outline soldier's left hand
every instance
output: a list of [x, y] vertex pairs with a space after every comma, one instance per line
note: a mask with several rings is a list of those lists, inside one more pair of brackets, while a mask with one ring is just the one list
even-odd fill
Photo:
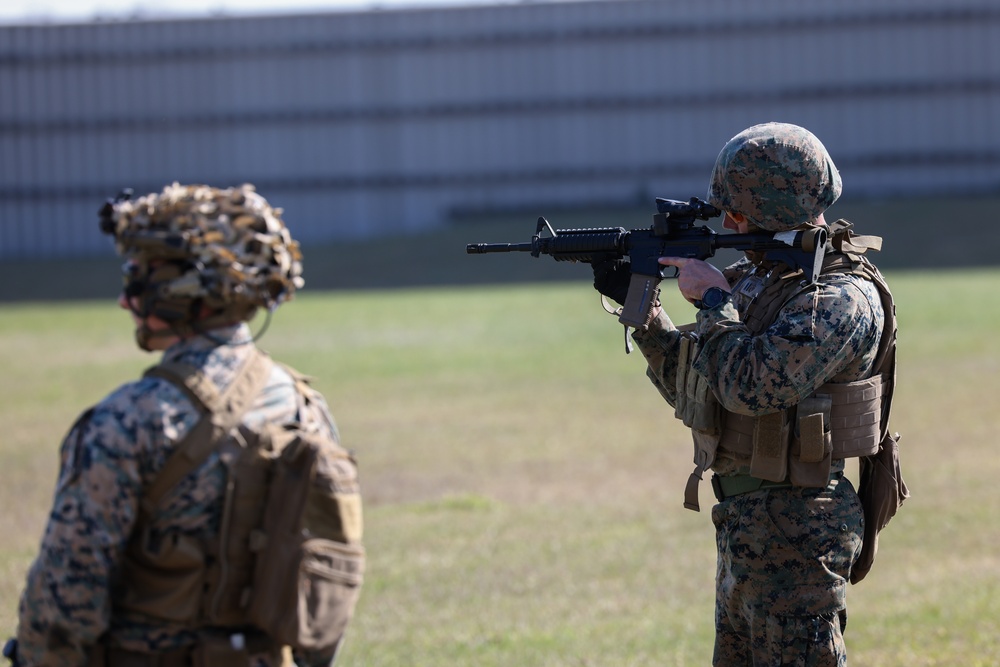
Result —
[[594, 288], [602, 294], [621, 304], [625, 302], [627, 297], [631, 278], [631, 265], [626, 261], [609, 259], [591, 262], [594, 278]]
[[720, 270], [705, 261], [687, 258], [663, 257], [658, 260], [660, 265], [676, 267], [678, 271], [677, 284], [679, 289], [683, 296], [691, 303], [701, 299], [707, 289], [716, 286], [728, 292], [731, 288]]

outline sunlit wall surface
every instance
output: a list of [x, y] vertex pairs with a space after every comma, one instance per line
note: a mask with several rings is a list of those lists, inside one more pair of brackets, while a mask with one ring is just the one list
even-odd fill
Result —
[[809, 126], [829, 147], [844, 177], [846, 195], [867, 196], [1000, 191], [1000, 7], [995, 0], [841, 0], [831, 4], [792, 0], [616, 0], [284, 16], [0, 27], [0, 258], [109, 253], [111, 245], [95, 231], [97, 208], [124, 186], [151, 192], [174, 180], [225, 185], [252, 182], [276, 205], [283, 207], [297, 237], [307, 242], [417, 230], [443, 223], [458, 212], [546, 206], [601, 205], [704, 195], [713, 159], [727, 138], [755, 122], [778, 120]]

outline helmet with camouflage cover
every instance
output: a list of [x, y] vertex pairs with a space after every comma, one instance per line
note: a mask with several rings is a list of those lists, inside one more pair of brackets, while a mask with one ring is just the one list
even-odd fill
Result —
[[151, 193], [133, 200], [127, 194], [107, 203], [100, 211], [101, 229], [114, 237], [117, 252], [126, 260], [125, 295], [138, 304], [131, 306], [139, 317], [156, 316], [171, 325], [172, 334], [186, 334], [251, 319], [260, 306], [272, 310], [303, 286], [300, 248], [281, 219], [281, 209], [274, 209], [249, 183], [237, 188], [220, 189], [203, 185], [172, 184], [159, 193]]
[[841, 178], [829, 154], [819, 139], [806, 129], [792, 124], [772, 122], [750, 127], [729, 140], [718, 156], [712, 173], [707, 202], [718, 208], [743, 215], [756, 226], [769, 231], [787, 231], [814, 220], [839, 198], [842, 188]]

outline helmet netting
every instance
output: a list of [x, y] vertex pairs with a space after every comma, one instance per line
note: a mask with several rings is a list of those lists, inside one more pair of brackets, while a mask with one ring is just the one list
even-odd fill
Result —
[[211, 309], [231, 312], [239, 319], [247, 319], [259, 306], [271, 309], [292, 298], [295, 291], [303, 286], [300, 248], [281, 219], [281, 209], [272, 208], [250, 183], [237, 188], [220, 189], [203, 185], [181, 185], [175, 182], [160, 193], [152, 193], [133, 200], [117, 200], [103, 211], [102, 229], [115, 237], [116, 250], [127, 261], [139, 266], [139, 274], [151, 275], [156, 265], [166, 262], [174, 266], [176, 274], [165, 280], [155, 280], [156, 299], [190, 301], [199, 300]]

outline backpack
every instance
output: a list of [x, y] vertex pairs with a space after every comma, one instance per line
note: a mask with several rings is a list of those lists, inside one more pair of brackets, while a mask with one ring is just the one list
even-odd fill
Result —
[[[359, 596], [366, 559], [361, 541], [361, 504], [354, 459], [323, 429], [310, 424], [266, 425], [253, 431], [239, 422], [268, 379], [273, 363], [267, 355], [257, 350], [225, 391], [220, 393], [198, 368], [173, 362], [150, 367], [145, 374], [169, 380], [183, 390], [204, 415], [177, 446], [156, 478], [144, 489], [137, 523], [124, 559], [122, 593], [116, 597], [115, 606], [198, 630], [203, 637], [222, 634], [232, 649], [246, 656], [260, 648], [246, 645], [244, 632], [264, 634], [266, 650], [282, 645], [313, 654], [335, 653]], [[165, 544], [149, 544], [149, 522], [160, 502], [177, 483], [203, 463], [216, 450], [226, 468], [227, 478], [220, 530], [214, 539], [200, 540], [191, 535], [172, 534]], [[300, 399], [300, 419], [319, 395], [298, 372], [283, 366], [295, 382]]]

